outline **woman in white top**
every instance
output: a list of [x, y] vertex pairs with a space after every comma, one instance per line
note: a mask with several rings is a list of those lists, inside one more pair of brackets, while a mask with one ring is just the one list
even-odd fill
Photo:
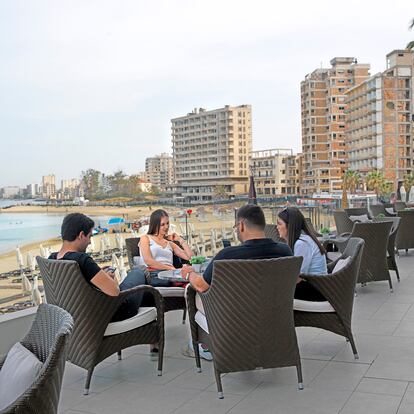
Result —
[[[140, 264], [146, 266], [150, 272], [151, 276], [151, 285], [156, 286], [169, 286], [172, 284], [168, 281], [162, 280], [157, 277], [158, 272], [162, 270], [172, 270], [176, 268], [173, 265], [173, 254], [184, 260], [191, 260], [192, 252], [186, 241], [182, 237], [175, 233], [168, 235], [169, 225], [169, 218], [168, 214], [165, 210], [159, 209], [151, 213], [148, 231], [146, 235], [141, 236], [139, 244], [140, 252]], [[178, 242], [182, 247], [178, 246], [175, 242]]]
[[[327, 274], [326, 253], [324, 248], [310, 229], [303, 215], [297, 207], [289, 207], [278, 213], [277, 226], [280, 236], [287, 241], [295, 256], [303, 256], [303, 261], [301, 267], [301, 273], [307, 274], [320, 275]], [[315, 301], [326, 301], [325, 297], [317, 290], [304, 280], [300, 279], [296, 286], [295, 295], [296, 299]]]

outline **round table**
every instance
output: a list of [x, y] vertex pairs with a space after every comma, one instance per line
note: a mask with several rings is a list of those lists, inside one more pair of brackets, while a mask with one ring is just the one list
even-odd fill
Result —
[[181, 277], [181, 269], [177, 269], [175, 270], [168, 270], [160, 271], [157, 275], [159, 279], [168, 280], [178, 282], [187, 282], [188, 284], [188, 281]]

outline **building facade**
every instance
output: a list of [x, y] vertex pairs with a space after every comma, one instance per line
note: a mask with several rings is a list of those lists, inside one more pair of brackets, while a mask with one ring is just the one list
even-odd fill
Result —
[[230, 197], [247, 194], [248, 190], [249, 162], [249, 155], [252, 149], [252, 122], [250, 105], [227, 106], [214, 110], [196, 109], [185, 116], [172, 119], [172, 141], [173, 153], [174, 185], [172, 190], [175, 198], [187, 201], [208, 201], [213, 199], [219, 187]]
[[173, 168], [173, 157], [166, 153], [162, 153], [162, 154], [151, 157], [146, 158], [145, 167], [145, 177], [152, 185], [157, 187], [163, 191], [167, 188], [166, 187], [172, 184], [174, 179]]
[[68, 200], [73, 199], [77, 197], [81, 197], [84, 195], [83, 192], [82, 186], [80, 184], [80, 180], [75, 178], [71, 179], [65, 180], [61, 180], [61, 188], [60, 195], [62, 199]]
[[300, 162], [300, 156], [293, 154], [292, 149], [267, 149], [269, 150], [252, 151], [250, 159], [251, 171], [253, 173], [257, 197], [294, 195], [299, 194], [300, 180], [299, 176], [300, 172], [299, 164]]
[[395, 50], [387, 55], [387, 66], [386, 70], [371, 77], [360, 84], [350, 89], [346, 94], [347, 115], [346, 139], [349, 168], [359, 172], [363, 177], [372, 170], [382, 171], [386, 180], [391, 183], [397, 188], [399, 182], [403, 181], [405, 175], [412, 172], [414, 151], [413, 138], [413, 113], [414, 52], [409, 50]]
[[324, 192], [331, 193], [341, 190], [343, 172], [347, 169], [347, 161], [345, 147], [345, 94], [348, 89], [364, 81], [369, 75], [369, 64], [358, 64], [354, 57], [337, 57], [331, 60], [331, 68], [320, 68], [307, 75], [301, 83], [302, 150], [303, 156], [303, 179], [301, 191], [305, 196]]
[[56, 175], [52, 174], [51, 175], [47, 175], [42, 177], [42, 189], [41, 193], [43, 198], [50, 199], [55, 199], [56, 197], [56, 185], [55, 176]]

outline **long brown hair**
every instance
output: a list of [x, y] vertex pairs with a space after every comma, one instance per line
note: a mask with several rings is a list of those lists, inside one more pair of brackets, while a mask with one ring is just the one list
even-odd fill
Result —
[[165, 210], [161, 209], [157, 209], [152, 213], [150, 217], [149, 226], [147, 234], [152, 235], [158, 235], [160, 230], [161, 221], [162, 217], [169, 217], [168, 213]]
[[321, 253], [323, 256], [326, 252], [323, 246], [318, 240], [305, 219], [305, 218], [299, 209], [295, 207], [289, 207], [279, 212], [278, 217], [286, 223], [288, 230], [288, 238], [287, 242], [292, 251], [294, 250], [294, 246], [296, 242], [300, 237], [303, 232], [310, 237], [317, 245]]

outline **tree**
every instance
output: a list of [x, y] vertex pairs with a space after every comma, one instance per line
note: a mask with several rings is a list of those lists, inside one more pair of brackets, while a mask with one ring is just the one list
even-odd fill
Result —
[[224, 185], [217, 185], [216, 187], [215, 185], [213, 197], [216, 199], [224, 199], [228, 197], [228, 195], [226, 189]]
[[383, 174], [383, 173], [377, 170], [374, 170], [367, 174], [366, 179], [366, 184], [368, 189], [374, 191], [378, 200], [378, 197], [384, 189], [384, 185], [385, 181]]
[[350, 190], [352, 192], [350, 193], [355, 193], [356, 190], [359, 186], [361, 182], [361, 177], [359, 173], [359, 172], [352, 170], [349, 170], [345, 171], [343, 179], [346, 185], [346, 189]]
[[121, 170], [117, 170], [112, 174], [114, 175], [108, 176], [108, 180], [111, 186], [112, 192], [111, 190], [112, 196], [126, 196], [128, 195], [127, 184], [127, 177], [125, 173]]
[[[414, 40], [412, 41], [411, 41], [407, 44], [406, 49], [410, 50], [414, 49]], [[414, 28], [414, 19], [412, 19], [412, 21], [410, 23], [409, 28], [410, 30]]]
[[101, 175], [100, 171], [92, 169], [90, 169], [81, 172], [81, 182], [83, 186], [86, 197], [92, 199], [96, 197], [100, 191], [99, 179]]
[[406, 191], [406, 200], [402, 200], [402, 201], [406, 201], [409, 196], [410, 191], [412, 186], [414, 186], [414, 173], [409, 173], [404, 176], [404, 187]]

